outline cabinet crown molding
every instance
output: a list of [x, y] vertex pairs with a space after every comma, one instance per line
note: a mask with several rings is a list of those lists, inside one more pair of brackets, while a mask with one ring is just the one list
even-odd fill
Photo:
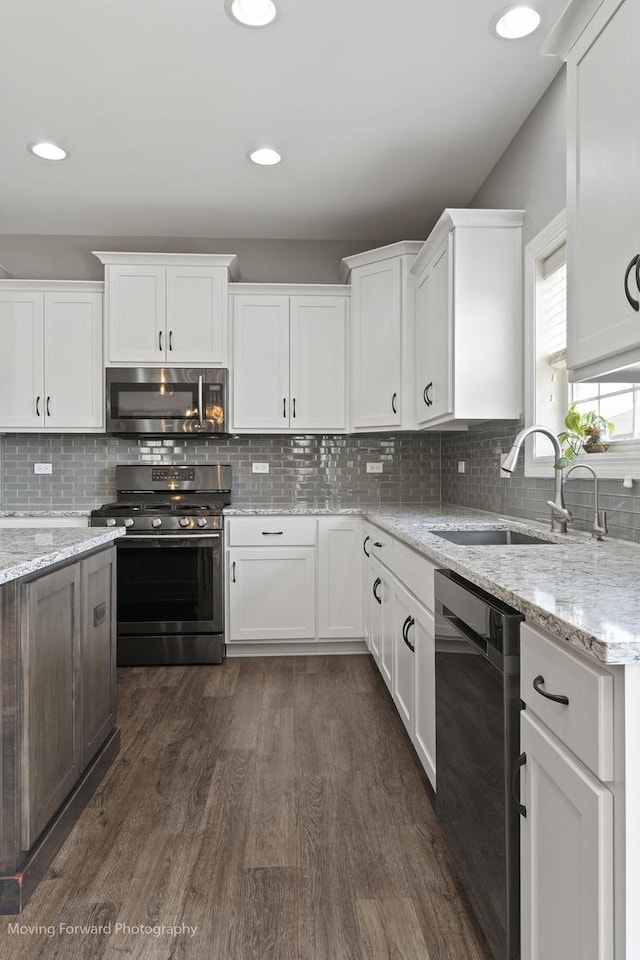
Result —
[[314, 284], [278, 283], [258, 282], [254, 283], [244, 282], [228, 284], [228, 295], [251, 295], [255, 294], [262, 295], [289, 296], [335, 296], [350, 297], [351, 287], [347, 284]]
[[[596, 12], [606, 0], [571, 0], [556, 22], [544, 41], [540, 51], [544, 55], [555, 56], [565, 60], [574, 45]], [[623, 0], [609, 0], [609, 6], [612, 1], [615, 9]]]
[[238, 257], [234, 254], [175, 253], [120, 252], [116, 251], [92, 251], [93, 255], [97, 257], [103, 265], [139, 265], [143, 264], [161, 266], [194, 266], [227, 267], [230, 280], [239, 280], [240, 276]]
[[525, 210], [459, 208], [449, 208], [444, 210], [441, 216], [421, 248], [410, 270], [411, 274], [418, 275], [424, 268], [429, 259], [449, 233], [456, 228], [521, 228], [525, 214]]
[[31, 279], [22, 280], [16, 279], [0, 279], [0, 289], [7, 291], [45, 291], [57, 293], [64, 292], [74, 292], [79, 293], [88, 292], [102, 294], [104, 290], [104, 281], [53, 280]]
[[404, 255], [415, 256], [421, 249], [424, 241], [420, 240], [413, 241], [405, 240], [359, 253], [342, 259], [338, 273], [339, 280], [344, 283], [348, 282], [351, 270], [357, 267], [364, 266]]

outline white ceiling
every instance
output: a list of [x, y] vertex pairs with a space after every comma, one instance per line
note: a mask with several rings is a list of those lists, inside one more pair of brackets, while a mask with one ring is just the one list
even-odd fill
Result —
[[[246, 29], [228, 20], [222, 0], [3, 0], [0, 30], [0, 233], [91, 235], [339, 239], [422, 238], [444, 206], [465, 206], [561, 66], [557, 60], [538, 54], [542, 40], [564, 8], [567, 0], [535, 0], [544, 22], [533, 37], [514, 42], [501, 41], [489, 32], [490, 19], [505, 6], [503, 0], [280, 0], [281, 15], [271, 28]], [[48, 138], [67, 146], [71, 157], [63, 163], [42, 162], [26, 152], [26, 144]], [[274, 145], [285, 157], [279, 167], [259, 168], [246, 161], [247, 152], [260, 144]]]

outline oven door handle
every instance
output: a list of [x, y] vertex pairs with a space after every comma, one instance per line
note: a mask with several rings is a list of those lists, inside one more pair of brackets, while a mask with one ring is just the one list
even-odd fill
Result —
[[191, 543], [199, 541], [204, 542], [207, 540], [216, 539], [220, 540], [221, 532], [208, 532], [206, 533], [193, 535], [183, 534], [129, 534], [119, 540], [119, 543], [125, 542], [132, 544], [139, 541], [147, 541], [152, 540], [159, 543], [170, 541], [175, 541], [187, 543]]

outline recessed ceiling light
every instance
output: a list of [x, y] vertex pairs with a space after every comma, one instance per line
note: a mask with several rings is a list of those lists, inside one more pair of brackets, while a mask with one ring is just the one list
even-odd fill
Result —
[[51, 142], [39, 142], [28, 146], [29, 151], [39, 158], [47, 160], [63, 160], [68, 156], [68, 152], [60, 146]]
[[254, 163], [260, 165], [275, 165], [281, 162], [282, 158], [280, 154], [272, 148], [264, 147], [252, 151], [249, 155], [249, 159]]
[[536, 30], [541, 20], [540, 14], [534, 9], [528, 6], [517, 6], [507, 10], [495, 21], [495, 30], [498, 36], [507, 39], [518, 39], [527, 36]]
[[225, 9], [232, 19], [245, 26], [260, 27], [270, 24], [276, 18], [278, 11], [273, 0], [225, 0]]

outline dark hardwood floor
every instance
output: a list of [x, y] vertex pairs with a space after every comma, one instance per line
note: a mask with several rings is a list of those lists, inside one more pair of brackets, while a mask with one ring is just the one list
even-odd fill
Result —
[[221, 667], [128, 668], [119, 671], [119, 721], [123, 737], [122, 752], [66, 842], [22, 916], [0, 918], [0, 960], [322, 960], [491, 960], [456, 889], [428, 794], [397, 713], [371, 660], [366, 656], [227, 660]]

